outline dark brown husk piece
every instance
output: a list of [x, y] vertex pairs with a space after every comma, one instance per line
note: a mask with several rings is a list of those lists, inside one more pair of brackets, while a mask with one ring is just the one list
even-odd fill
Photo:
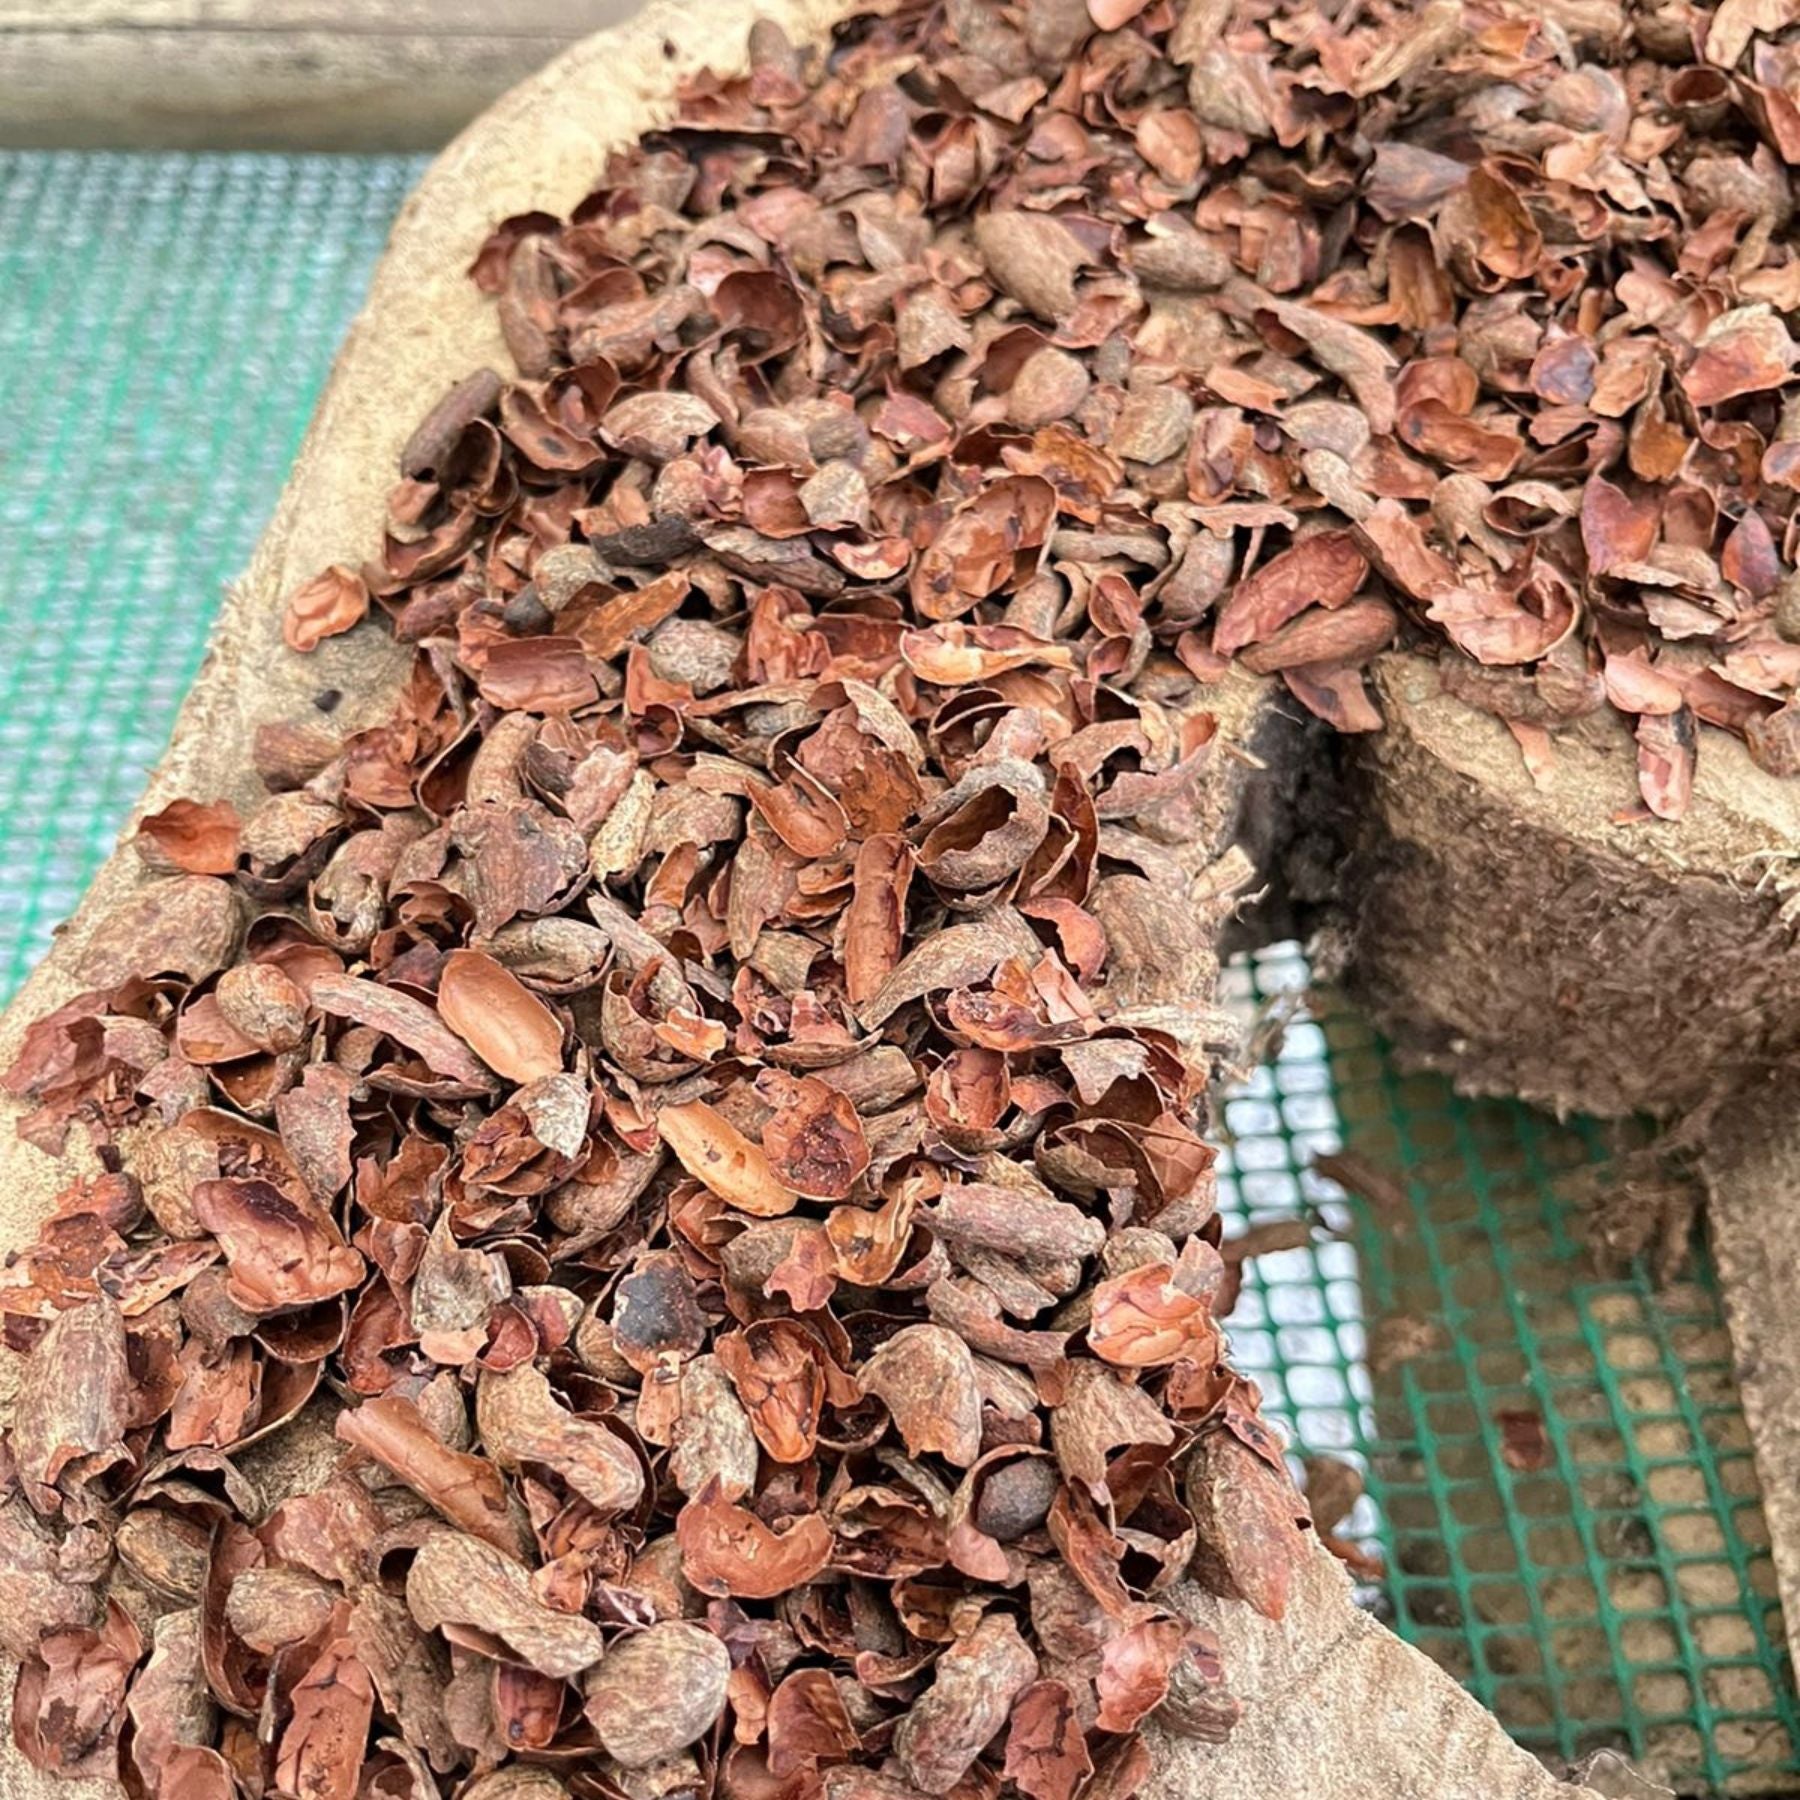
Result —
[[[1620, 11], [1605, 0], [1348, 8], [965, 0], [850, 21], [824, 56], [757, 30], [749, 76], [689, 83], [673, 124], [616, 156], [574, 216], [508, 219], [475, 260], [520, 373], [460, 381], [407, 442], [381, 555], [305, 583], [286, 625], [299, 652], [379, 608], [418, 658], [393, 718], [349, 737], [272, 731], [257, 751], [271, 797], [246, 817], [197, 795], [145, 820], [138, 846], [152, 870], [80, 997], [33, 1025], [6, 1080], [38, 1145], [91, 1134], [108, 1173], [75, 1185], [0, 1287], [6, 1341], [27, 1356], [2, 1501], [19, 1744], [38, 1765], [153, 1795], [724, 1794], [1125, 1800], [1146, 1775], [1142, 1722], [1217, 1740], [1238, 1715], [1217, 1647], [1170, 1604], [1183, 1575], [1279, 1616], [1306, 1516], [1217, 1327], [1237, 1278], [1218, 1250], [1200, 1035], [1108, 973], [1116, 933], [1148, 940], [1214, 734], [1205, 691], [1237, 657], [1346, 730], [1380, 724], [1358, 670], [1394, 640], [1437, 655], [1447, 684], [1510, 722], [1532, 764], [1603, 706], [1635, 718], [1649, 812], [1680, 812], [1705, 721], [1784, 769], [1800, 638], [1788, 496], [1800, 482], [1787, 153], [1800, 154], [1799, 53], [1767, 7]], [[330, 1397], [343, 1455], [325, 1485], [266, 1510], [237, 1453]], [[105, 1596], [117, 1554], [142, 1621]], [[128, 1173], [112, 1134], [146, 1120]]]

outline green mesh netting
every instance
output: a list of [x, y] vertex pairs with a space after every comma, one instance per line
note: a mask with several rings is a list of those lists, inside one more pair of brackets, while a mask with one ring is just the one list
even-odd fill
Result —
[[[1332, 1012], [1290, 1024], [1281, 1049], [1228, 1104], [1225, 1193], [1232, 1230], [1311, 1209], [1313, 1244], [1253, 1259], [1230, 1331], [1238, 1360], [1257, 1375], [1298, 1452], [1337, 1456], [1364, 1471], [1368, 1489], [1344, 1529], [1384, 1565], [1367, 1602], [1472, 1688], [1524, 1743], [1553, 1761], [1614, 1744], [1687, 1793], [1800, 1793], [1800, 1735], [1757, 1491], [1715, 1288], [1705, 1265], [1661, 1295], [1642, 1277], [1595, 1280], [1560, 1178], [1599, 1154], [1600, 1137], [1513, 1106], [1457, 1103], [1442, 1082], [1400, 1077], [1366, 1028]], [[14, 990], [92, 874], [165, 741], [221, 598], [262, 526], [392, 216], [421, 165], [401, 158], [0, 154], [0, 626], [0, 999]], [[1312, 1155], [1345, 1144], [1403, 1179], [1405, 1205], [1373, 1208], [1309, 1172]], [[1443, 1334], [1425, 1353], [1370, 1374], [1369, 1330], [1395, 1317], [1437, 1322]], [[1305, 963], [1289, 948], [1238, 966], [1230, 978], [1245, 1002], [1304, 989]], [[1508, 1462], [1505, 1413], [1542, 1419], [1542, 1445], [1522, 1470]]]
[[277, 494], [337, 344], [362, 295], [393, 215], [422, 165], [400, 158], [91, 155], [0, 152], [0, 361], [6, 379], [0, 418], [0, 998], [13, 992], [84, 888], [166, 742], [176, 709], [196, 670], [226, 581], [240, 570]]
[[[1368, 1490], [1344, 1530], [1380, 1557], [1386, 1572], [1368, 1596], [1381, 1616], [1478, 1694], [1519, 1741], [1557, 1767], [1596, 1748], [1615, 1747], [1685, 1794], [1800, 1793], [1800, 1728], [1756, 1479], [1715, 1282], [1701, 1250], [1682, 1281], [1658, 1291], [1641, 1269], [1602, 1280], [1588, 1257], [1568, 1178], [1601, 1156], [1602, 1133], [1512, 1103], [1459, 1101], [1441, 1078], [1402, 1075], [1368, 1027], [1327, 1002], [1287, 1028], [1280, 1050], [1225, 1107], [1228, 1231], [1311, 1210], [1318, 1222], [1311, 1247], [1254, 1258], [1230, 1329], [1235, 1360], [1255, 1375], [1298, 1452], [1336, 1456], [1364, 1472]], [[1305, 991], [1306, 965], [1291, 945], [1238, 964], [1227, 979], [1244, 1004]], [[1314, 1155], [1343, 1147], [1400, 1180], [1404, 1201], [1371, 1204], [1311, 1171]], [[1435, 1343], [1371, 1373], [1369, 1338], [1394, 1320], [1435, 1325]], [[1536, 1441], [1508, 1446], [1507, 1416], [1537, 1423]]]

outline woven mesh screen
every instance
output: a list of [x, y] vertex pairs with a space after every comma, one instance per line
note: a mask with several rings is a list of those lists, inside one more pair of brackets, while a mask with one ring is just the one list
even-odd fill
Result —
[[[1558, 1123], [1517, 1103], [1460, 1101], [1441, 1078], [1402, 1075], [1368, 1027], [1324, 998], [1286, 1028], [1280, 1049], [1226, 1105], [1228, 1232], [1300, 1214], [1315, 1221], [1312, 1245], [1252, 1259], [1230, 1334], [1236, 1361], [1256, 1376], [1298, 1454], [1336, 1456], [1364, 1474], [1367, 1491], [1343, 1529], [1382, 1565], [1364, 1592], [1381, 1616], [1474, 1691], [1520, 1741], [1555, 1767], [1597, 1748], [1616, 1747], [1685, 1794], [1800, 1793], [1800, 1729], [1758, 1489], [1715, 1281], [1699, 1245], [1682, 1280], [1660, 1289], [1637, 1267], [1600, 1279], [1587, 1252], [1571, 1178], [1607, 1153], [1597, 1126]], [[1228, 978], [1241, 1004], [1291, 1002], [1307, 988], [1306, 964], [1290, 945], [1239, 963]], [[1319, 1177], [1312, 1158], [1343, 1147], [1391, 1180], [1373, 1200]]]
[[0, 362], [7, 397], [0, 418], [0, 997], [15, 989], [108, 850], [121, 819], [166, 742], [176, 709], [198, 666], [226, 581], [238, 572], [269, 513], [331, 360], [418, 163], [398, 158], [0, 154]]

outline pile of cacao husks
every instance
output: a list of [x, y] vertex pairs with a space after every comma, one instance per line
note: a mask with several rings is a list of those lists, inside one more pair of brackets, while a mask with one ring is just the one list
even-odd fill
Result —
[[[1771, 768], [1793, 756], [1794, 610], [1783, 589], [1800, 456], [1787, 150], [1800, 151], [1800, 61], [1781, 0], [1622, 13], [1604, 0], [1339, 6], [960, 0], [850, 21], [823, 55], [758, 29], [749, 76], [690, 83], [672, 124], [614, 159], [574, 217], [507, 220], [476, 260], [518, 369], [457, 384], [407, 444], [381, 553], [290, 597], [287, 642], [303, 652], [380, 606], [417, 658], [386, 725], [265, 729], [254, 811], [196, 795], [147, 818], [137, 844], [157, 875], [101, 940], [96, 988], [33, 1025], [5, 1082], [40, 1147], [91, 1137], [106, 1172], [74, 1185], [0, 1287], [7, 1343], [25, 1356], [0, 1505], [0, 1644], [21, 1660], [13, 1732], [38, 1766], [180, 1800], [551, 1795], [1128, 1800], [1148, 1771], [1141, 1724], [1218, 1739], [1238, 1714], [1215, 1643], [1170, 1604], [1181, 1577], [1278, 1617], [1304, 1545], [1304, 1509], [1217, 1328], [1232, 1293], [1199, 1120], [1208, 998], [1113, 979], [1185, 889], [1214, 728], [1206, 693], [1236, 659], [1348, 731], [1379, 724], [1360, 669], [1396, 641], [1433, 655], [1449, 687], [1508, 721], [1535, 767], [1598, 708], [1634, 716], [1648, 808], [1681, 811], [1702, 719], [1740, 733]], [[336, 1430], [309, 1486], [266, 1494], [280, 1438]]]

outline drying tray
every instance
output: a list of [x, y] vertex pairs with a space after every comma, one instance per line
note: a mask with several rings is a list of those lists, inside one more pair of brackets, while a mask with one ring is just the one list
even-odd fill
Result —
[[[1284, 945], [1233, 966], [1233, 997], [1290, 1014], [1276, 1050], [1224, 1107], [1227, 1230], [1303, 1215], [1314, 1222], [1309, 1245], [1253, 1258], [1230, 1327], [1236, 1361], [1256, 1376], [1297, 1457], [1336, 1457], [1362, 1472], [1367, 1490], [1342, 1530], [1370, 1559], [1364, 1602], [1468, 1685], [1519, 1740], [1554, 1764], [1611, 1745], [1686, 1794], [1800, 1794], [1800, 1729], [1753, 1464], [1716, 1285], [1701, 1246], [1682, 1279], [1658, 1291], [1641, 1269], [1597, 1273], [1585, 1250], [1572, 1179], [1612, 1141], [1592, 1124], [1560, 1125], [1515, 1104], [1459, 1102], [1441, 1080], [1403, 1075], [1364, 1025], [1309, 987], [1300, 951]], [[99, 864], [165, 742], [223, 594], [262, 527], [393, 216], [424, 164], [401, 157], [0, 153], [0, 370], [9, 404], [0, 414], [0, 1002], [15, 990]], [[1345, 1147], [1394, 1179], [1379, 1205], [1319, 1177], [1313, 1156]], [[1394, 1319], [1436, 1323], [1436, 1342], [1371, 1374], [1369, 1332]], [[1528, 1454], [1510, 1439], [1527, 1420]]]

